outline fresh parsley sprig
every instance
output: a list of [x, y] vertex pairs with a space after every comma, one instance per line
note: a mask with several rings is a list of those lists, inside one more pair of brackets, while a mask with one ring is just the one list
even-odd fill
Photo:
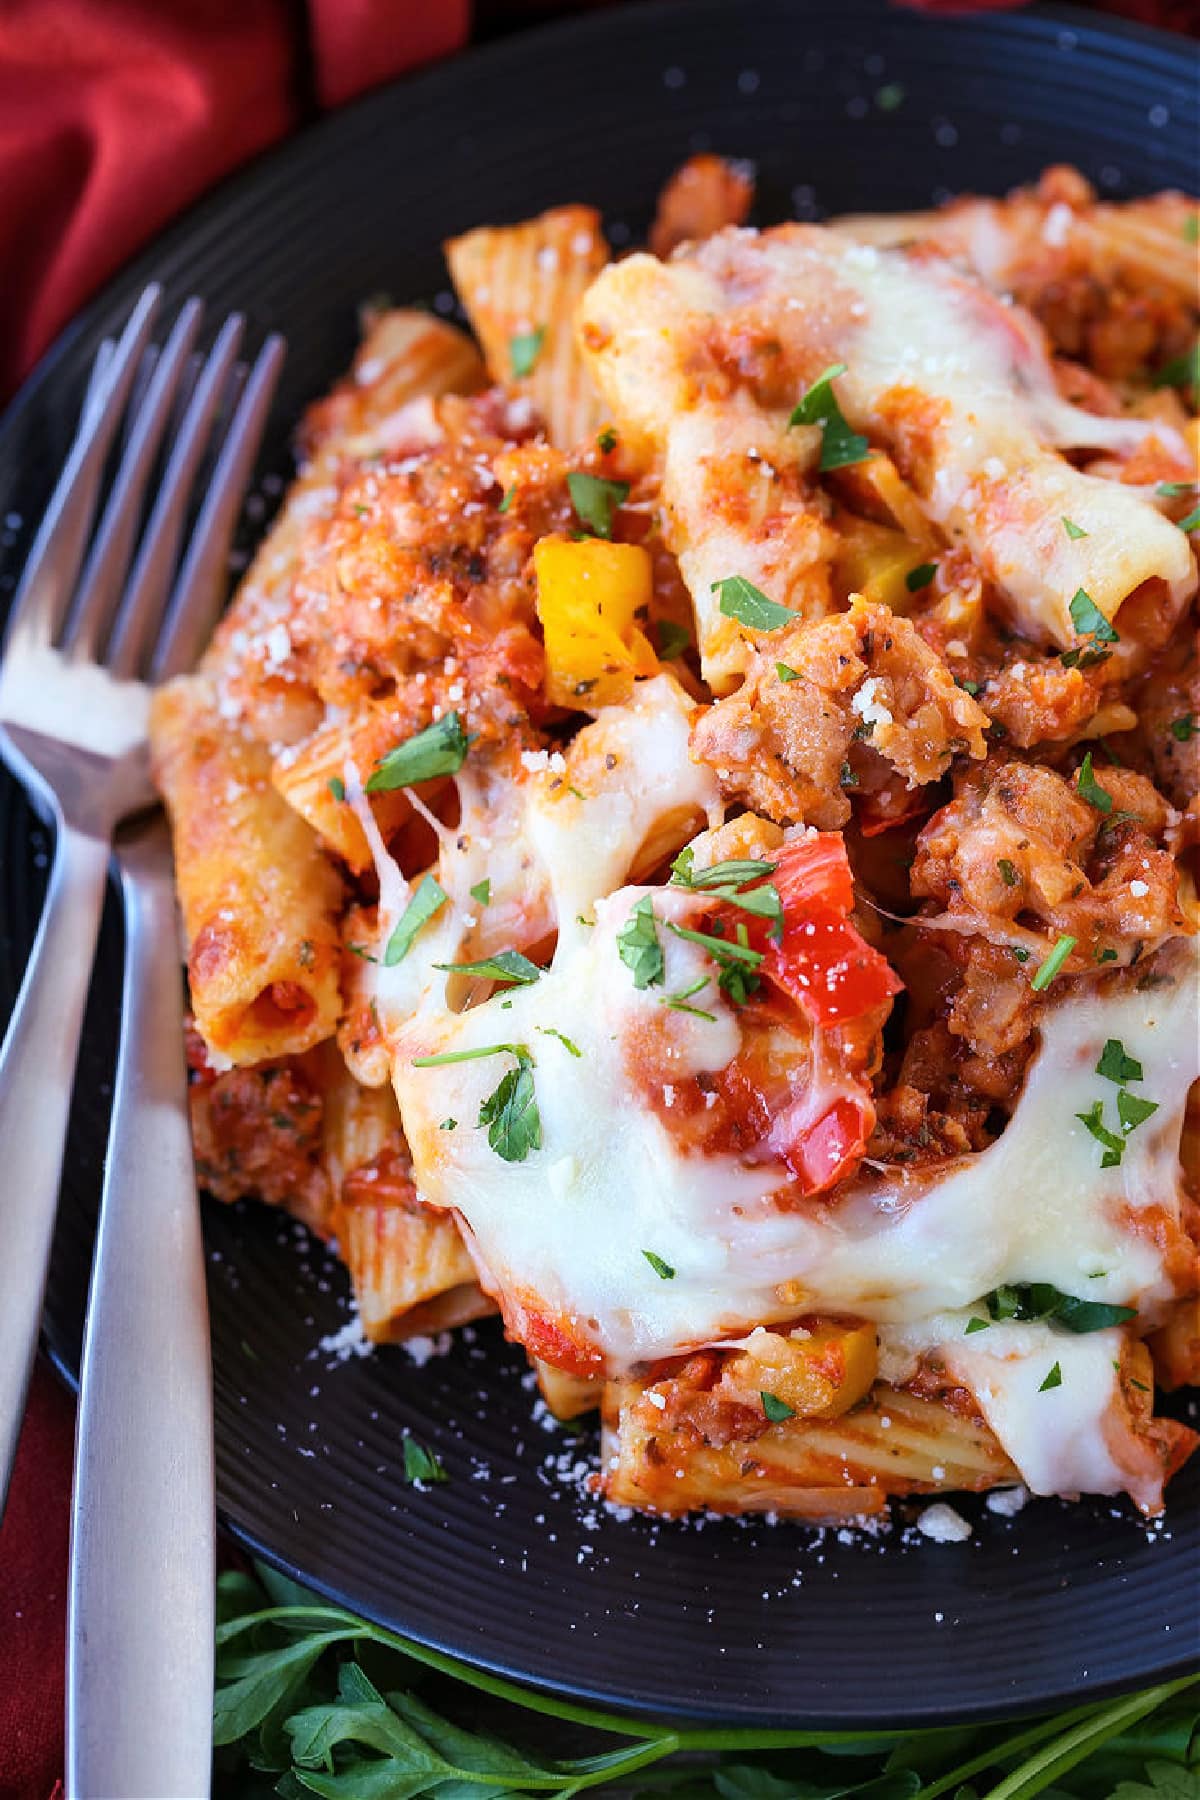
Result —
[[843, 414], [831, 383], [848, 371], [845, 363], [835, 363], [824, 370], [810, 386], [790, 416], [788, 426], [815, 425], [822, 428], [822, 440], [819, 470], [823, 472], [858, 463], [866, 459], [869, 453], [869, 443], [866, 437], [853, 432]]
[[[1193, 1792], [1200, 1723], [1200, 1676], [1190, 1675], [1130, 1695], [1027, 1721], [949, 1731], [831, 1732], [730, 1727], [672, 1727], [535, 1692], [406, 1639], [331, 1605], [260, 1564], [254, 1576], [230, 1570], [218, 1582], [217, 1683], [214, 1711], [216, 1790], [220, 1800], [277, 1793], [291, 1800], [314, 1794], [345, 1800], [368, 1794], [489, 1799], [507, 1794], [637, 1793], [638, 1800], [666, 1791], [712, 1800], [774, 1800], [802, 1793], [826, 1800], [861, 1793], [867, 1800], [1033, 1800], [1052, 1791], [1057, 1800], [1177, 1800]], [[538, 1718], [556, 1719], [579, 1733], [580, 1755], [553, 1758], [532, 1747]], [[416, 1492], [412, 1505], [437, 1504], [428, 1493]]]
[[1045, 1322], [1052, 1321], [1077, 1334], [1084, 1334], [1122, 1324], [1136, 1316], [1136, 1308], [1085, 1300], [1066, 1294], [1050, 1283], [1004, 1284], [983, 1296], [979, 1303], [986, 1308], [991, 1321]]
[[391, 791], [416, 784], [438, 776], [457, 773], [464, 763], [471, 741], [457, 711], [452, 711], [397, 746], [378, 763], [363, 787], [367, 793]]

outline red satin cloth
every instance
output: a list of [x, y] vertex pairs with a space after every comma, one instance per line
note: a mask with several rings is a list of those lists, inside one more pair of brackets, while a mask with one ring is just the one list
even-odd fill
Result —
[[[323, 109], [460, 46], [468, 37], [470, 0], [0, 0], [0, 399], [12, 389], [71, 315], [161, 225], [225, 174]], [[6, 1515], [0, 1528], [0, 1800], [49, 1800], [62, 1768], [62, 1684], [72, 1406], [48, 1371], [37, 1370]], [[1200, 28], [1200, 0], [1100, 0], [1107, 10], [1185, 31]], [[562, 0], [476, 0], [474, 24], [485, 32], [567, 7]], [[907, 0], [924, 11], [955, 12], [1021, 4], [1021, 0]]]

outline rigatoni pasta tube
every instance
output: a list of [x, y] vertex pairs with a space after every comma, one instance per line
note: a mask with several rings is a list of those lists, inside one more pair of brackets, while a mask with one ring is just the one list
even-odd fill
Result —
[[270, 750], [219, 719], [210, 679], [197, 675], [174, 680], [155, 694], [151, 723], [155, 775], [171, 818], [178, 886], [188, 947], [188, 967], [197, 1026], [215, 1060], [241, 1064], [303, 1051], [334, 1034], [340, 1010], [339, 973], [341, 946], [337, 916], [343, 885], [309, 827], [270, 784]]

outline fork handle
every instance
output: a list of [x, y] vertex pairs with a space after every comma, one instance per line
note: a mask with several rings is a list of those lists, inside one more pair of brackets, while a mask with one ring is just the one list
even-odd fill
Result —
[[165, 825], [161, 821], [119, 855], [126, 918], [127, 954], [119, 1063], [83, 1354], [73, 1503], [67, 1674], [67, 1790], [70, 1800], [176, 1800], [210, 1793], [214, 1634], [215, 1532], [210, 1349], [204, 1259], [188, 1116], [178, 929]]
[[30, 1371], [37, 1342], [56, 1211], [73, 1080], [84, 1011], [102, 911], [109, 860], [109, 845], [59, 820], [51, 878], [39, 928], [0, 1057], [0, 1508], [2, 1514], [22, 1419]]

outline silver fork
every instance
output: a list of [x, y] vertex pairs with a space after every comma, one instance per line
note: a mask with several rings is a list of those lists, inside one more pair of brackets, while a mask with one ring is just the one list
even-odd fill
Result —
[[[38, 1330], [80, 1030], [105, 890], [112, 836], [119, 821], [154, 803], [146, 741], [150, 683], [190, 665], [208, 633], [223, 586], [229, 544], [286, 347], [272, 336], [249, 371], [236, 363], [244, 321], [230, 317], [197, 371], [194, 348], [203, 318], [199, 301], [185, 303], [159, 351], [148, 348], [161, 293], [150, 287], [141, 297], [117, 343], [105, 346], [97, 361], [74, 443], [31, 552], [14, 602], [0, 674], [0, 753], [55, 823], [57, 847], [42, 920], [0, 1058], [0, 1242], [0, 1509], [6, 1493]], [[172, 1522], [169, 1515], [139, 1519], [143, 1563], [163, 1605], [171, 1598]], [[172, 1343], [162, 1345], [162, 1374], [182, 1390], [188, 1376], [208, 1382], [206, 1319], [198, 1358], [193, 1331], [186, 1370]], [[140, 538], [138, 530], [159, 448], [170, 426], [174, 437]], [[125, 426], [116, 473], [101, 511], [105, 468], [124, 416]], [[203, 1304], [203, 1267], [198, 1285], [183, 1272], [178, 1292]], [[166, 1667], [159, 1673], [159, 1694], [182, 1672]], [[143, 1689], [138, 1703], [152, 1718], [157, 1696]], [[211, 1445], [203, 1504], [211, 1521]], [[183, 547], [189, 507], [199, 500], [195, 526]], [[155, 1427], [169, 1431], [169, 1409], [155, 1409]], [[174, 1282], [177, 1271], [159, 1266], [158, 1280]], [[162, 1442], [160, 1462], [169, 1463], [173, 1445]]]

